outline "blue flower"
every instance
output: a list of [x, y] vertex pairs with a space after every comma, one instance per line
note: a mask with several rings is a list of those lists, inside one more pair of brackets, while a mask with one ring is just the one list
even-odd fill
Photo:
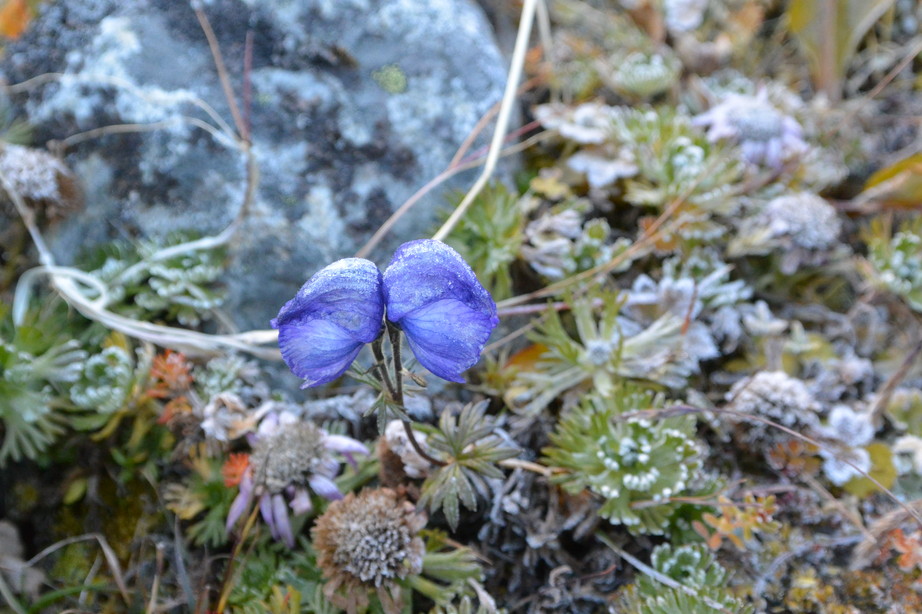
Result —
[[363, 346], [379, 336], [383, 322], [384, 308], [381, 273], [371, 261], [355, 258], [348, 258], [337, 261], [321, 270], [307, 281], [295, 297], [284, 305], [270, 325], [279, 330], [279, 345], [284, 360], [295, 375], [305, 380], [301, 388], [320, 385], [335, 380], [347, 370]]
[[488, 291], [483, 287], [470, 267], [457, 252], [442, 242], [434, 240], [419, 240], [403, 244], [396, 252], [383, 277], [383, 290], [388, 319], [405, 333], [410, 347], [420, 364], [439, 377], [456, 382], [464, 382], [461, 373], [476, 363], [487, 340], [498, 321], [496, 306]]

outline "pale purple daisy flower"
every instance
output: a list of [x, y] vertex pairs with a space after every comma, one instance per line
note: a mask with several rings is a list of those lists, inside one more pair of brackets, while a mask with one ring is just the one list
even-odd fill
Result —
[[337, 379], [348, 369], [364, 345], [376, 339], [381, 332], [384, 310], [381, 288], [381, 273], [371, 261], [355, 258], [348, 258], [337, 261], [321, 270], [307, 281], [295, 297], [284, 305], [270, 325], [279, 330], [279, 344], [283, 358], [293, 373], [304, 380], [302, 388], [320, 385]]
[[438, 240], [419, 240], [403, 244], [396, 252], [383, 277], [383, 291], [387, 308], [387, 319], [396, 325], [405, 333], [410, 347], [420, 364], [438, 377], [455, 382], [464, 382], [461, 373], [476, 363], [488, 338], [498, 322], [496, 306], [491, 296], [479, 281], [471, 268], [455, 250]]
[[724, 100], [706, 112], [693, 119], [693, 124], [707, 127], [707, 139], [712, 142], [730, 138], [739, 144], [745, 160], [752, 164], [778, 169], [788, 160], [804, 154], [810, 148], [803, 138], [803, 131], [796, 119], [781, 112], [770, 103], [765, 90], [761, 90], [755, 96], [742, 94], [728, 94]]
[[257, 497], [261, 514], [274, 538], [284, 541], [291, 548], [295, 544], [287, 507], [297, 514], [304, 514], [312, 510], [311, 491], [331, 501], [344, 497], [333, 480], [339, 472], [341, 462], [334, 457], [334, 453], [341, 453], [351, 465], [356, 466], [354, 454], [369, 454], [367, 447], [357, 440], [341, 435], [332, 435], [310, 422], [303, 421], [289, 412], [269, 414], [260, 424], [258, 431], [251, 438], [252, 451], [247, 468], [241, 477], [238, 494], [232, 504], [225, 525], [229, 531]]

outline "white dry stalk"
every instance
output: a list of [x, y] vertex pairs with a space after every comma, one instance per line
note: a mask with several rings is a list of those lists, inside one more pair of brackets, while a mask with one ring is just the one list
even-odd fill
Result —
[[487, 157], [481, 175], [446, 221], [431, 238], [443, 241], [457, 223], [463, 216], [470, 205], [486, 184], [494, 172], [502, 147], [515, 99], [519, 80], [521, 76], [537, 5], [540, 0], [525, 0], [523, 6], [509, 72], [499, 113]]

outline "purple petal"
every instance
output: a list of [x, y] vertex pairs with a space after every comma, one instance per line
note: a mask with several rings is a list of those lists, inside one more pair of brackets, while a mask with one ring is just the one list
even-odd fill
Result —
[[328, 478], [324, 476], [313, 474], [308, 480], [311, 487], [317, 494], [329, 500], [338, 500], [344, 497], [334, 482]]
[[463, 382], [462, 373], [478, 361], [483, 347], [495, 325], [489, 314], [474, 310], [457, 300], [443, 300], [425, 306], [405, 316], [401, 324], [413, 352], [420, 364], [437, 376], [450, 381]]
[[373, 341], [380, 333], [384, 310], [381, 273], [373, 263], [363, 259], [349, 258], [335, 262], [318, 272], [301, 288], [296, 296], [284, 305], [271, 325], [279, 330], [279, 341], [283, 356], [290, 369], [298, 376], [306, 379], [305, 387], [326, 383], [342, 375], [354, 359], [363, 344]]
[[249, 469], [243, 475], [240, 482], [238, 495], [235, 498], [229, 510], [226, 522], [226, 531], [229, 533], [238, 520], [249, 508], [252, 503], [253, 495], [253, 486]]
[[288, 513], [287, 505], [284, 497], [280, 492], [271, 497], [273, 514], [278, 535], [277, 537], [282, 539], [289, 548], [294, 548], [295, 542]]
[[313, 508], [310, 496], [310, 494], [306, 488], [297, 488], [295, 494], [289, 504], [292, 510], [298, 515], [310, 512]]
[[383, 287], [388, 319], [401, 327], [407, 336], [411, 347], [420, 363], [438, 376], [453, 381], [462, 381], [460, 373], [476, 363], [489, 335], [498, 322], [495, 303], [489, 293], [480, 283], [473, 271], [457, 252], [440, 241], [420, 240], [404, 244], [398, 249], [383, 276]]
[[346, 436], [338, 435], [332, 435], [328, 434], [324, 439], [324, 443], [325, 447], [331, 450], [345, 454], [353, 454], [357, 453], [365, 455], [369, 455], [369, 450], [364, 444], [357, 440]]
[[268, 526], [271, 534], [274, 539], [279, 539], [279, 531], [275, 520], [273, 507], [270, 493], [265, 493], [259, 497], [259, 505], [262, 517]]
[[331, 322], [318, 319], [301, 322], [292, 322], [282, 325], [279, 330], [279, 345], [284, 360], [295, 375], [306, 380], [301, 387], [310, 387], [330, 382], [341, 376], [353, 362], [364, 344], [352, 338], [346, 330]]

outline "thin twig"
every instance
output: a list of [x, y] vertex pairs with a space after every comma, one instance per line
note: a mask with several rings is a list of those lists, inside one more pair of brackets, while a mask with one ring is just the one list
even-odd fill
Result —
[[495, 169], [511, 114], [522, 71], [538, 0], [524, 0], [520, 22], [503, 99], [487, 158], [481, 175], [456, 208], [448, 219], [432, 237], [437, 240], [443, 240], [465, 213], [467, 209], [486, 184]]
[[237, 130], [237, 134], [242, 138], [247, 134], [246, 126], [240, 113], [229, 77], [217, 39], [207, 16], [201, 8], [196, 6], [193, 10], [206, 37], [221, 85]]
[[234, 564], [245, 541], [255, 523], [259, 510], [259, 506], [255, 498], [252, 504], [253, 508], [247, 519], [239, 538], [236, 541], [233, 548], [225, 570], [219, 600], [215, 612], [225, 612], [227, 601], [230, 595], [233, 585], [232, 579], [233, 577]]
[[867, 99], [871, 99], [880, 94], [887, 85], [922, 52], [922, 37], [916, 43], [902, 59], [873, 89], [865, 95]]
[[872, 424], [878, 424], [884, 411], [885, 411], [894, 392], [897, 387], [906, 376], [919, 356], [922, 351], [922, 337], [916, 343], [912, 350], [908, 353], [898, 368], [880, 389], [877, 396], [877, 399], [871, 412], [870, 417]]
[[553, 468], [549, 467], [533, 462], [515, 458], [511, 458], [509, 459], [504, 459], [497, 462], [498, 465], [508, 469], [523, 469], [543, 476], [549, 478], [555, 473]]
[[158, 543], [156, 546], [156, 568], [151, 590], [151, 594], [146, 611], [146, 614], [154, 614], [158, 596], [161, 579], [164, 567], [164, 550], [163, 545]]
[[95, 539], [98, 543], [108, 564], [113, 578], [126, 604], [130, 604], [129, 592], [119, 565], [118, 558], [106, 539], [103, 535], [96, 533], [90, 533], [61, 540], [47, 547], [34, 556], [25, 563], [26, 566], [31, 567], [44, 558], [54, 552], [66, 546], [83, 541], [87, 541]]
[[[396, 223], [424, 196], [430, 192], [433, 188], [459, 173], [482, 165], [484, 161], [477, 159], [462, 163], [454, 167], [450, 167], [429, 181], [416, 192], [385, 220], [368, 241], [356, 252], [355, 257], [366, 258], [371, 252], [391, 230]], [[503, 150], [502, 156], [512, 155], [526, 149], [550, 136], [549, 132], [542, 132]]]

